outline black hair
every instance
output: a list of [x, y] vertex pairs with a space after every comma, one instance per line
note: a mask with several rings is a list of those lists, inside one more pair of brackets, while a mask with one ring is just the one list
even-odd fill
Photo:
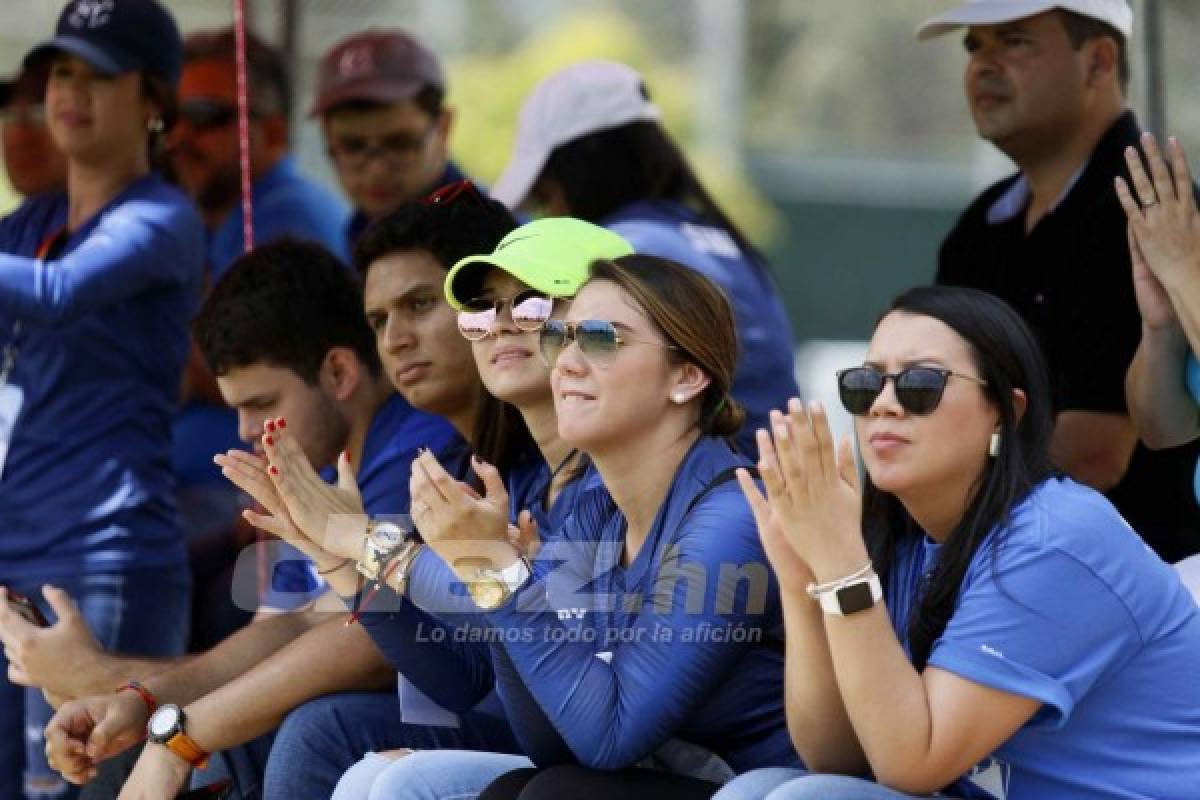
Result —
[[331, 253], [320, 245], [287, 239], [260, 246], [239, 258], [217, 282], [192, 326], [196, 342], [213, 372], [220, 377], [233, 369], [261, 363], [292, 370], [309, 385], [315, 385], [328, 351], [336, 347], [351, 348], [372, 375], [381, 375], [382, 368], [373, 337], [362, 308], [361, 293], [353, 274]]
[[[444, 109], [445, 91], [441, 88], [431, 84], [426, 84], [421, 87], [411, 100], [417, 108], [429, 115], [433, 119], [437, 119], [441, 116]], [[321, 117], [327, 119], [340, 112], [367, 112], [387, 108], [395, 104], [361, 98], [355, 98], [333, 104], [322, 112]]]
[[672, 200], [683, 204], [709, 223], [728, 232], [745, 253], [765, 263], [763, 257], [716, 202], [698, 179], [682, 151], [658, 122], [643, 120], [585, 135], [557, 147], [548, 158], [538, 180], [552, 179], [563, 193], [568, 211], [571, 215], [597, 224], [627, 205], [646, 200]]
[[[467, 256], [492, 253], [501, 240], [520, 224], [504, 205], [471, 190], [448, 203], [410, 202], [372, 224], [361, 236], [354, 249], [353, 263], [364, 279], [375, 262], [394, 253], [425, 251], [447, 270]], [[481, 387], [479, 410], [470, 443], [477, 455], [506, 475], [518, 463], [537, 453], [536, 445], [521, 414], [515, 407], [496, 398]]]
[[472, 255], [491, 253], [503, 237], [520, 225], [512, 213], [502, 204], [481, 194], [470, 191], [448, 203], [429, 204], [419, 201], [408, 203], [368, 227], [356, 243], [353, 255], [353, 265], [364, 278], [372, 263], [392, 253], [419, 250], [429, 252], [436, 261], [448, 269], [460, 260]]
[[[883, 317], [895, 311], [934, 318], [947, 325], [968, 343], [978, 376], [988, 383], [982, 389], [999, 412], [1000, 449], [980, 475], [968, 507], [940, 549], [938, 560], [910, 617], [907, 634], [911, 659], [918, 670], [924, 668], [935, 641], [941, 636], [953, 612], [966, 571], [987, 535], [1006, 521], [1011, 511], [1032, 488], [1054, 473], [1047, 450], [1053, 424], [1048, 372], [1037, 342], [1022, 318], [1007, 303], [988, 293], [970, 288], [936, 286], [914, 288], [896, 297]], [[895, 496], [877, 489], [867, 475], [864, 481], [862, 514], [864, 536], [876, 571], [887, 577], [900, 540], [921, 535], [918, 526]], [[1022, 389], [1027, 404], [1019, 419], [1012, 390]], [[1003, 534], [993, 542], [993, 552], [1003, 544]]]
[[1109, 24], [1095, 18], [1059, 8], [1061, 20], [1073, 48], [1078, 50], [1089, 40], [1104, 37], [1113, 39], [1118, 47], [1118, 81], [1122, 93], [1126, 92], [1131, 76], [1131, 71], [1127, 45], [1125, 36]]
[[[246, 65], [250, 87], [249, 95], [252, 109], [259, 114], [278, 114], [290, 119], [293, 102], [291, 79], [283, 56], [279, 51], [248, 30], [246, 36]], [[236, 58], [236, 35], [232, 27], [190, 34], [184, 41], [184, 63], [210, 59], [234, 63]]]

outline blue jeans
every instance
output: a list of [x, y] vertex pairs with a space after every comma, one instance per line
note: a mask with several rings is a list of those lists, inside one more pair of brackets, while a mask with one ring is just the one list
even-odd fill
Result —
[[[89, 627], [105, 650], [154, 657], [178, 656], [185, 652], [190, 614], [190, 577], [186, 564], [173, 568], [136, 570], [124, 573], [61, 577], [53, 580], [33, 582], [10, 581], [5, 584], [35, 599], [51, 622], [55, 621], [52, 611], [42, 600], [41, 587], [47, 583], [65, 590], [77, 603]], [[13, 685], [6, 678], [0, 679], [0, 797], [39, 800], [74, 798], [79, 794], [45, 763], [43, 731], [53, 712], [39, 691]], [[8, 662], [0, 653], [0, 675], [7, 675]]]
[[896, 791], [869, 780], [848, 776], [813, 774], [798, 769], [782, 768], [766, 768], [745, 773], [726, 785], [713, 796], [712, 800], [924, 800], [918, 797]]
[[419, 750], [449, 749], [518, 752], [518, 746], [507, 723], [503, 719], [477, 713], [460, 714], [461, 728], [455, 728], [402, 724], [398, 698], [395, 693], [352, 692], [325, 696], [304, 704], [289, 714], [277, 732], [264, 777], [264, 800], [291, 800], [310, 797], [330, 797], [343, 774], [369, 753], [404, 748]]
[[532, 762], [524, 756], [488, 752], [453, 750], [427, 750], [413, 753], [394, 760], [371, 752], [343, 776], [330, 800], [472, 800], [497, 778], [513, 770], [532, 767]]

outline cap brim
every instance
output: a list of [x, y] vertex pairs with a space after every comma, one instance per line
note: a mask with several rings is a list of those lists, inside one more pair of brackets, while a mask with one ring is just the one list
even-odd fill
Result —
[[60, 52], [64, 52], [77, 56], [102, 73], [116, 75], [136, 71], [140, 66], [132, 60], [123, 60], [112, 54], [101, 49], [92, 43], [76, 37], [59, 35], [34, 47], [23, 59], [23, 64], [27, 69]]
[[458, 311], [464, 310], [466, 302], [479, 296], [483, 279], [489, 269], [499, 269], [513, 276], [530, 288], [542, 292], [551, 297], [567, 297], [573, 295], [577, 285], [565, 280], [548, 280], [544, 272], [527, 262], [517, 263], [509, 262], [502, 252], [465, 257], [452, 267], [447, 276], [444, 287], [447, 302]]
[[318, 97], [309, 113], [309, 117], [319, 117], [331, 108], [344, 103], [358, 101], [385, 104], [398, 103], [413, 99], [428, 82], [414, 78], [406, 81], [372, 81], [353, 84], [342, 87]]
[[1002, 23], [1024, 18], [1051, 10], [1056, 5], [1046, 0], [993, 0], [989, 2], [974, 2], [962, 5], [926, 20], [916, 30], [917, 40], [927, 40], [964, 27]]
[[516, 155], [509, 163], [500, 177], [492, 187], [489, 194], [510, 209], [515, 210], [525, 201], [544, 167], [549, 154], [524, 153]]

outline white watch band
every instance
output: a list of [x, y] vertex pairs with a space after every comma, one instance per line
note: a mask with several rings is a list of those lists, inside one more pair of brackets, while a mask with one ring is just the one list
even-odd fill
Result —
[[[883, 595], [881, 582], [878, 575], [872, 572], [869, 576], [822, 591], [818, 595], [820, 606], [825, 615], [846, 616], [872, 607], [880, 601]], [[869, 591], [870, 602], [866, 603], [865, 591]], [[843, 601], [850, 604], [849, 610], [843, 607]]]

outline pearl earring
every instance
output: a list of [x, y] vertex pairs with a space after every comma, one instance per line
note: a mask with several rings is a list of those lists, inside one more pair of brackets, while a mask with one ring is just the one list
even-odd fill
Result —
[[672, 395], [672, 400], [677, 404], [682, 404], [686, 402], [686, 395], [682, 392], [677, 392]]
[[991, 434], [988, 451], [989, 456], [994, 458], [999, 455], [1001, 440], [1001, 435], [997, 432]]

